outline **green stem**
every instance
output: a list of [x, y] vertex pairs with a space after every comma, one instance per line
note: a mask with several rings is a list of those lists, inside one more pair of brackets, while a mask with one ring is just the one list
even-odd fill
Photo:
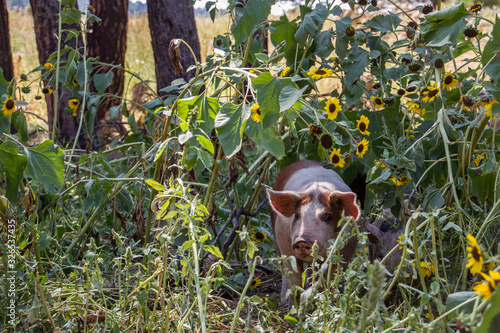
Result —
[[54, 88], [55, 86], [54, 101], [54, 112], [53, 125], [51, 139], [54, 143], [55, 139], [55, 136], [57, 129], [58, 112], [59, 92], [59, 86], [60, 64], [61, 53], [62, 27], [62, 19], [61, 15], [62, 9], [62, 1], [59, 1], [59, 5], [58, 36], [57, 54], [56, 69], [56, 78]]
[[234, 333], [238, 322], [240, 313], [246, 299], [245, 295], [250, 287], [251, 283], [252, 283], [255, 270], [257, 262], [260, 257], [256, 256], [249, 272], [249, 277], [239, 299], [239, 301], [233, 317], [232, 325], [231, 326], [230, 333]]

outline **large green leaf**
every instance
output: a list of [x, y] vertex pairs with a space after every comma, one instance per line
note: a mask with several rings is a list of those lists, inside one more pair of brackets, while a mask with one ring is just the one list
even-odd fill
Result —
[[346, 85], [350, 86], [354, 85], [354, 82], [359, 79], [364, 72], [366, 68], [370, 63], [370, 60], [368, 56], [370, 52], [360, 48], [356, 48], [353, 52], [349, 57], [349, 64], [345, 66], [345, 70], [346, 74], [345, 77]]
[[257, 26], [261, 21], [265, 20], [270, 13], [271, 7], [275, 1], [273, 0], [249, 0], [245, 7], [241, 16], [237, 19], [236, 24], [232, 26], [231, 31], [235, 39], [235, 42], [237, 45], [243, 42], [249, 38]]
[[242, 137], [244, 126], [250, 115], [250, 107], [242, 104], [238, 106], [231, 103], [226, 103], [221, 108], [215, 119], [215, 125], [220, 143], [227, 157], [230, 157], [237, 153], [241, 148], [242, 142]]
[[26, 174], [44, 185], [47, 190], [51, 192], [55, 192], [63, 186], [64, 176], [64, 154], [61, 148], [48, 139], [34, 148], [28, 147], [24, 147], [27, 157], [27, 163]]
[[273, 21], [271, 24], [272, 29], [271, 30], [271, 38], [275, 45], [280, 43], [285, 40], [286, 46], [289, 47], [295, 44], [295, 40], [294, 36], [296, 31], [296, 24], [289, 21], [286, 15], [281, 16], [279, 21]]
[[455, 45], [466, 23], [465, 18], [471, 16], [471, 14], [465, 7], [463, 3], [438, 11], [426, 15], [425, 20], [420, 26], [421, 35], [424, 39], [427, 46], [440, 47], [451, 43], [451, 44]]
[[487, 199], [494, 201], [494, 195], [495, 187], [496, 173], [494, 172], [488, 172], [476, 177], [472, 177], [472, 185], [471, 190], [474, 195], [483, 201]]
[[281, 159], [285, 154], [285, 149], [283, 141], [279, 133], [275, 127], [269, 127], [265, 129], [262, 128], [259, 123], [250, 118], [245, 129], [245, 133], [259, 146], [263, 147], [272, 154], [278, 159]]
[[[500, 82], [500, 57], [496, 56], [496, 54], [500, 48], [500, 21], [497, 15], [495, 22], [492, 33], [493, 38], [489, 40], [485, 47], [481, 60], [482, 64], [486, 66], [485, 71], [496, 83]], [[491, 58], [496, 57], [493, 59]]]
[[192, 97], [191, 97], [179, 100], [177, 104], [178, 106], [178, 114], [179, 118], [183, 120], [185, 122], [180, 123], [180, 127], [182, 131], [186, 131], [188, 127], [187, 121], [188, 113], [196, 106], [199, 99], [199, 96], [194, 96]]
[[4, 69], [0, 68], [0, 96], [1, 96], [7, 93], [8, 85], [9, 84], [5, 79], [3, 75], [3, 70]]
[[336, 32], [335, 49], [337, 56], [341, 59], [345, 59], [349, 52], [348, 48], [349, 44], [349, 38], [346, 34], [346, 30], [352, 23], [350, 16], [346, 15], [342, 19], [335, 21], [336, 28]]
[[307, 86], [304, 87], [300, 90], [295, 87], [290, 85], [291, 86], [284, 86], [280, 93], [279, 98], [280, 111], [282, 112], [288, 109], [293, 106], [302, 95], [304, 91], [309, 87]]
[[27, 125], [26, 119], [24, 114], [25, 113], [20, 110], [17, 111], [12, 114], [12, 123], [19, 133], [23, 142], [27, 142], [29, 138], [28, 130]]
[[366, 27], [370, 27], [373, 31], [390, 32], [397, 28], [402, 18], [391, 12], [387, 15], [378, 15], [367, 21], [365, 25]]
[[265, 85], [265, 86], [257, 91], [257, 100], [260, 108], [262, 125], [263, 128], [266, 128], [275, 124], [279, 118], [280, 103], [279, 99], [282, 86], [278, 78], [274, 78]]
[[324, 22], [328, 16], [328, 12], [327, 8], [323, 5], [317, 3], [315, 10], [306, 14], [302, 22], [296, 32], [294, 36], [296, 41], [298, 42], [299, 46], [303, 46], [305, 43], [308, 36], [309, 35], [315, 36], [316, 32], [321, 30]]
[[10, 141], [7, 141], [0, 144], [0, 161], [6, 174], [6, 184], [7, 182], [6, 197], [14, 207], [17, 203], [17, 197], [19, 184], [22, 179], [24, 170], [26, 166], [27, 161], [26, 157], [18, 154], [18, 148], [16, 144]]
[[113, 76], [113, 72], [111, 70], [104, 74], [96, 74], [94, 80], [94, 85], [100, 94], [104, 93], [104, 92], [112, 83]]
[[465, 27], [466, 23], [465, 19], [461, 19], [456, 22], [439, 27], [439, 29], [434, 30], [425, 35], [424, 39], [427, 46], [432, 47], [441, 47], [447, 45], [456, 45], [458, 39], [462, 32]]
[[332, 31], [330, 30], [326, 30], [320, 33], [315, 37], [313, 45], [315, 50], [313, 53], [319, 57], [324, 59], [330, 56], [334, 49], [332, 42], [332, 39], [334, 35]]

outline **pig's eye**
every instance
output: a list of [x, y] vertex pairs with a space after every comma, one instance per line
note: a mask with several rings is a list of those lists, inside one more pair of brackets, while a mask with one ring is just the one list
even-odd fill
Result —
[[333, 220], [332, 214], [328, 213], [325, 213], [321, 215], [321, 220], [326, 223], [330, 223], [334, 221]]
[[299, 220], [300, 218], [300, 213], [296, 212], [298, 213], [295, 213], [294, 218], [294, 222]]

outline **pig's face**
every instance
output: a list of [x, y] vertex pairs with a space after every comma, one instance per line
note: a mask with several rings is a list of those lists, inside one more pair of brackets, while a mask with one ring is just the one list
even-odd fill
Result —
[[[293, 254], [300, 260], [308, 262], [312, 261], [311, 253], [313, 244], [317, 242], [319, 249], [319, 255], [326, 259], [329, 240], [336, 238], [342, 226], [338, 226], [338, 222], [341, 217], [343, 211], [345, 216], [353, 216], [356, 220], [360, 213], [356, 201], [356, 195], [351, 192], [332, 192], [325, 188], [318, 187], [304, 192], [282, 191], [276, 191], [268, 190], [268, 195], [273, 209], [284, 217], [290, 228], [290, 235], [289, 236], [290, 244], [283, 245], [293, 250]], [[347, 253], [348, 259], [344, 253], [344, 259], [349, 260], [353, 253]], [[349, 226], [346, 231], [351, 231], [352, 226]]]

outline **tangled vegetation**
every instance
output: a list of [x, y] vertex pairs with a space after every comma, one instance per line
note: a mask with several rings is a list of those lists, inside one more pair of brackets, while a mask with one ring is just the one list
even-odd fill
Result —
[[[73, 93], [65, 112], [79, 118], [79, 131], [92, 138], [94, 117], [113, 75], [99, 72], [107, 65], [85, 55], [85, 42], [76, 49], [64, 46], [37, 68], [7, 83], [0, 74], [0, 135], [0, 217], [2, 221], [1, 267], [5, 292], [1, 294], [0, 327], [21, 331], [178, 331], [249, 331], [254, 332], [302, 331], [388, 332], [397, 331], [488, 332], [500, 313], [500, 295], [494, 291], [500, 281], [498, 249], [499, 175], [497, 125], [500, 103], [500, 22], [483, 16], [483, 4], [442, 6], [420, 5], [407, 11], [388, 0], [389, 11], [379, 12], [377, 0], [304, 1], [296, 18], [268, 19], [273, 0], [251, 0], [241, 9], [231, 0], [227, 15], [232, 15], [231, 33], [213, 38], [214, 52], [194, 67], [195, 77], [188, 82], [180, 79], [156, 92], [143, 80], [153, 98], [142, 105], [122, 97], [122, 104], [110, 110], [110, 117], [123, 116], [131, 132], [124, 140], [114, 140], [105, 151], [87, 151], [55, 145], [53, 139], [34, 144], [29, 141], [23, 97], [38, 90], [46, 94], [58, 94], [59, 83]], [[320, 160], [350, 183], [364, 170], [367, 185], [363, 216], [370, 220], [397, 218], [405, 220], [405, 230], [394, 250], [403, 250], [395, 272], [389, 272], [377, 261], [370, 263], [367, 254], [368, 238], [361, 228], [354, 229], [360, 240], [355, 258], [325, 289], [324, 270], [341, 260], [337, 254], [346, 236], [332, 241], [326, 265], [311, 263], [311, 286], [302, 292], [300, 307], [289, 310], [279, 304], [278, 281], [284, 261], [274, 253], [264, 190], [269, 187], [280, 169], [300, 159]], [[62, 0], [69, 7], [59, 13], [62, 23], [80, 22], [81, 30], [71, 31], [69, 39], [86, 34], [89, 21], [99, 20], [88, 8], [84, 13], [73, 7], [74, 1]], [[217, 2], [207, 2], [207, 11], [216, 19]], [[270, 38], [266, 51], [256, 31]], [[173, 54], [184, 41], [175, 39], [170, 45]], [[9, 135], [11, 125], [18, 133]]]

